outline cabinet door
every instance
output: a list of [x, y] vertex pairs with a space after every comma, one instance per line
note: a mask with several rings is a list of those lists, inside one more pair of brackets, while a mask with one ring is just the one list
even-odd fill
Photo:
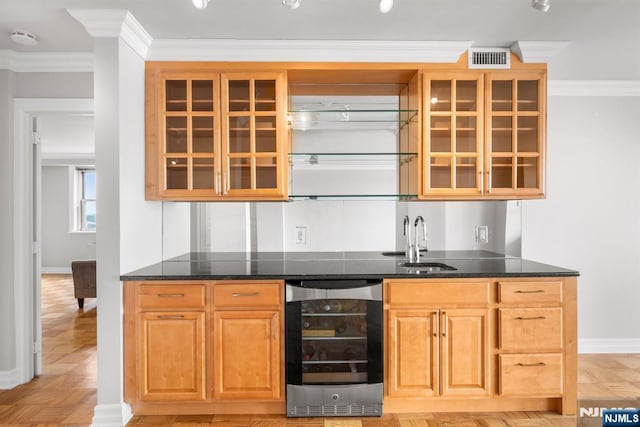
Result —
[[489, 384], [488, 365], [489, 357], [488, 334], [488, 309], [452, 309], [441, 311], [441, 364], [442, 395], [455, 395], [459, 396], [476, 395], [487, 395], [490, 389]]
[[164, 74], [161, 80], [160, 133], [159, 162], [161, 197], [166, 198], [183, 198], [208, 199], [217, 197], [220, 193], [219, 183], [220, 171], [220, 150], [219, 79], [217, 74], [172, 74]]
[[424, 194], [436, 196], [460, 196], [479, 195], [482, 191], [483, 147], [482, 143], [483, 117], [483, 75], [478, 72], [460, 73], [435, 74], [431, 73], [425, 74], [424, 84], [425, 92], [425, 148], [423, 183]]
[[214, 377], [214, 398], [219, 399], [279, 399], [281, 395], [280, 347], [281, 314], [277, 311], [216, 311], [213, 324], [215, 364]]
[[223, 151], [222, 192], [228, 197], [249, 198], [284, 199], [286, 194], [284, 157], [285, 153], [284, 135], [286, 127], [283, 82], [283, 75], [279, 73], [228, 73], [222, 75], [222, 92], [223, 126], [222, 147]]
[[520, 196], [528, 197], [542, 196], [544, 189], [544, 158], [546, 126], [546, 72], [499, 73], [487, 73], [486, 80], [487, 108], [486, 123], [486, 167], [487, 172], [486, 183], [489, 194], [519, 197]]
[[138, 354], [137, 363], [138, 389], [140, 400], [148, 401], [205, 400], [204, 373], [204, 312], [150, 312], [138, 314]]
[[438, 395], [439, 386], [437, 373], [438, 355], [438, 310], [430, 310], [409, 311], [401, 310], [389, 310], [388, 318], [387, 351], [388, 362], [387, 377], [387, 394], [391, 397], [428, 397]]

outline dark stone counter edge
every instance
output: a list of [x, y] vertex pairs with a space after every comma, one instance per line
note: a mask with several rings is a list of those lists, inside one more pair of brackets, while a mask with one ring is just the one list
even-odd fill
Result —
[[337, 274], [315, 275], [259, 275], [144, 275], [140, 276], [132, 275], [126, 275], [120, 276], [120, 281], [166, 281], [175, 280], [186, 281], [209, 280], [321, 280], [326, 279], [330, 280], [354, 278], [363, 279], [416, 279], [449, 278], [453, 279], [462, 278], [501, 278], [534, 277], [572, 277], [579, 276], [579, 272], [567, 270], [566, 271], [532, 272], [525, 272], [511, 273], [507, 272], [495, 273], [466, 273], [446, 272], [414, 274], [394, 274], [378, 275], [356, 274]]

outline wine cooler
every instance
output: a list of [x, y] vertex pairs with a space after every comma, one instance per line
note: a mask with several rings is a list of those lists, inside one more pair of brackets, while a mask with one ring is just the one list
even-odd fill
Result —
[[289, 417], [312, 416], [382, 416], [383, 384], [382, 284], [380, 280], [302, 280], [286, 282], [286, 373], [287, 413]]

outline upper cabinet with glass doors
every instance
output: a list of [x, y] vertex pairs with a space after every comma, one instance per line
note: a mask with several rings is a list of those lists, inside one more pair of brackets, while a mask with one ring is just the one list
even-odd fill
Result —
[[151, 200], [286, 200], [286, 127], [284, 85], [283, 73], [256, 73], [228, 74], [213, 72], [163, 72], [161, 68], [147, 65], [146, 140], [146, 199]]
[[424, 105], [422, 164], [422, 199], [519, 199], [544, 197], [544, 183], [546, 103], [546, 72], [527, 69], [506, 71], [467, 70], [456, 72], [430, 72], [425, 70], [423, 79]]
[[476, 196], [482, 193], [483, 121], [483, 74], [459, 72], [446, 74], [428, 73], [424, 75], [425, 107], [426, 128], [424, 134], [423, 190], [425, 195], [442, 196]]
[[544, 195], [544, 172], [546, 105], [546, 80], [544, 72], [524, 72], [510, 73], [497, 72], [486, 74], [487, 108], [486, 152], [485, 167], [487, 172], [485, 184], [489, 195], [500, 196], [512, 196], [516, 198], [537, 197]]
[[283, 142], [286, 131], [285, 113], [283, 101], [283, 75], [278, 73], [224, 73], [222, 77], [222, 116], [223, 142], [222, 147], [223, 159], [222, 192], [224, 196], [255, 198], [285, 198], [286, 194], [284, 186], [286, 168], [282, 158], [286, 146]]

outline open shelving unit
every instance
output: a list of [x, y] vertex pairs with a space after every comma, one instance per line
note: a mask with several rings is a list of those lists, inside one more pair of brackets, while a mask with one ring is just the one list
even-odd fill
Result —
[[[398, 84], [316, 85], [306, 84], [301, 88], [291, 84], [288, 117], [291, 137], [289, 159], [289, 200], [313, 199], [352, 200], [408, 200], [417, 198], [418, 141], [420, 106], [409, 103], [409, 91], [418, 89], [408, 83]], [[410, 134], [414, 142], [410, 143]]]

